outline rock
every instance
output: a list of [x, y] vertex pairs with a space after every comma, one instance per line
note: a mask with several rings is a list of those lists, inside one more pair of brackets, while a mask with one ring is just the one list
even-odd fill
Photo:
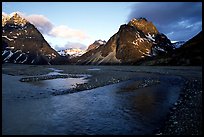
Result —
[[172, 123], [174, 124], [178, 124], [178, 122], [176, 121], [174, 122]]

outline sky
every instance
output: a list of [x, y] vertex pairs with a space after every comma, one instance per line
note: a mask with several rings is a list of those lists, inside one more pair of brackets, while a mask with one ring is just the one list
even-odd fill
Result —
[[133, 18], [145, 17], [149, 21], [153, 23], [159, 31], [160, 33], [164, 33], [171, 41], [186, 41], [194, 36], [202, 30], [202, 3], [200, 2], [129, 2], [2, 2], [2, 14], [10, 14], [16, 12], [33, 24], [37, 27], [47, 41], [54, 49], [58, 50], [68, 48], [78, 48], [85, 49], [96, 40], [103, 40], [108, 41], [110, 37], [116, 33], [119, 29], [121, 24], [126, 24]]

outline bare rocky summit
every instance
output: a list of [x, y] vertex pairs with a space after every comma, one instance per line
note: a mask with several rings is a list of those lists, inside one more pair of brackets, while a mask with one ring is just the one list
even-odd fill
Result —
[[66, 57], [63, 57], [58, 54], [48, 43], [44, 38], [43, 36], [34, 25], [29, 22], [16, 13], [10, 16], [2, 15], [2, 46], [3, 53], [2, 51], [3, 62], [17, 63], [26, 64], [66, 64], [68, 61]]
[[78, 63], [79, 64], [98, 64], [96, 65], [103, 64], [133, 64], [145, 58], [150, 58], [157, 55], [166, 53], [172, 50], [173, 50], [173, 48], [170, 40], [163, 34], [158, 32], [158, 31], [152, 22], [148, 22], [147, 20], [143, 18], [138, 18], [140, 19], [132, 19], [128, 24], [124, 24], [120, 26], [119, 31], [112, 36], [107, 42], [106, 44], [97, 47], [97, 48], [90, 50], [79, 58]]

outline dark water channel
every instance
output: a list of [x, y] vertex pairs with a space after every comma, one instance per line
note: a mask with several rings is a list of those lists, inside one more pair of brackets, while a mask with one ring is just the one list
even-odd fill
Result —
[[183, 86], [183, 81], [180, 77], [172, 76], [158, 76], [159, 83], [150, 86], [137, 88], [137, 82], [142, 80], [145, 78], [140, 78], [98, 88], [70, 94], [55, 96], [51, 96], [47, 98], [14, 101], [10, 100], [3, 100], [2, 111], [3, 115], [2, 120], [2, 133], [5, 134], [122, 134], [133, 134], [137, 135], [148, 134], [152, 134], [157, 127], [160, 127], [165, 117], [169, 111], [169, 109], [178, 98], [180, 92]]

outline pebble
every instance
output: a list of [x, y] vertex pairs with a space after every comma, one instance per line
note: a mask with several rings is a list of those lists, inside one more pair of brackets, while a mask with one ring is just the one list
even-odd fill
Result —
[[[174, 106], [177, 106], [171, 109], [170, 116], [162, 130], [161, 129], [159, 133], [161, 133], [164, 135], [187, 135], [185, 134], [192, 135], [197, 135], [202, 134], [201, 127], [202, 124], [201, 123], [200, 114], [201, 116], [202, 112], [200, 112], [198, 107], [202, 106], [200, 99], [200, 94], [198, 94], [202, 92], [202, 90], [199, 90], [202, 88], [202, 84], [196, 84], [192, 83], [195, 81], [189, 81], [184, 83], [186, 83], [184, 90], [180, 95], [179, 99], [175, 104], [174, 102]], [[188, 133], [185, 131], [188, 130]]]
[[171, 108], [174, 110], [176, 110], [176, 107]]
[[178, 122], [176, 121], [174, 122], [172, 123], [174, 124], [178, 124]]

